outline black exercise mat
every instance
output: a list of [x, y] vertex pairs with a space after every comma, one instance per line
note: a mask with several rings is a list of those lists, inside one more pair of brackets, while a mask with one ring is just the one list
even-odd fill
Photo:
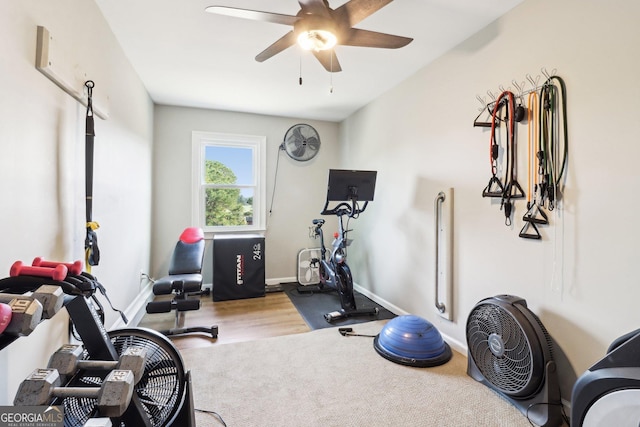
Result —
[[282, 285], [283, 290], [288, 296], [298, 311], [310, 328], [314, 329], [319, 329], [367, 322], [375, 320], [391, 319], [397, 316], [395, 314], [356, 291], [354, 293], [357, 308], [362, 308], [377, 307], [379, 311], [377, 315], [369, 315], [350, 317], [333, 321], [330, 323], [325, 320], [324, 314], [341, 309], [340, 299], [337, 291], [322, 292], [316, 293], [298, 292], [298, 283], [287, 283]]

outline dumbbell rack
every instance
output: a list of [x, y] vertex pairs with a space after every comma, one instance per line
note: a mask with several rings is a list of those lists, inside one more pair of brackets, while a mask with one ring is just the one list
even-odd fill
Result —
[[[34, 328], [44, 320], [54, 316], [64, 305], [58, 300], [63, 297], [63, 293], [72, 296], [84, 295], [89, 296], [94, 295], [97, 281], [92, 276], [82, 277], [82, 261], [71, 263], [62, 263], [46, 261], [37, 256], [31, 266], [24, 265], [21, 261], [14, 262], [10, 269], [10, 276], [0, 280], [0, 293], [14, 295], [19, 299], [33, 299], [42, 302], [33, 291], [42, 286], [56, 289], [55, 295], [49, 295], [50, 299], [57, 299], [52, 308], [49, 304], [45, 307], [40, 319], [35, 319], [32, 323]], [[0, 333], [0, 350], [5, 348], [21, 336], [30, 334], [32, 328], [28, 333]], [[32, 296], [26, 296], [29, 292]]]
[[2, 350], [19, 338], [19, 336], [6, 334], [2, 333], [4, 334], [0, 334], [0, 351]]
[[[4, 279], [0, 279], [0, 288], [17, 296], [33, 290], [43, 284], [55, 284], [61, 286], [66, 294], [63, 303], [78, 334], [81, 338], [87, 354], [94, 360], [115, 361], [120, 357], [112, 339], [112, 333], [106, 331], [99, 315], [92, 303], [88, 299], [94, 295], [97, 281], [92, 285], [93, 276], [82, 274], [86, 277], [76, 280], [72, 280], [71, 273], [61, 281], [59, 275], [52, 279], [50, 272], [43, 272], [34, 267], [28, 267], [24, 275], [16, 274], [12, 267], [11, 277]], [[177, 393], [173, 413], [169, 418], [167, 425], [185, 426], [190, 427], [195, 426], [193, 399], [191, 391], [191, 374], [183, 371], [183, 375], [180, 393]], [[129, 405], [123, 416], [115, 419], [117, 426], [122, 423], [126, 426], [146, 426], [153, 427], [152, 421], [140, 396], [134, 392]], [[0, 351], [17, 340], [20, 336], [4, 333], [0, 335]], [[61, 404], [63, 399], [56, 399], [52, 404]], [[74, 380], [73, 376], [66, 385], [73, 385]], [[136, 329], [127, 329], [130, 333], [135, 334]], [[180, 354], [175, 350], [178, 359]], [[171, 346], [170, 341], [166, 340]]]

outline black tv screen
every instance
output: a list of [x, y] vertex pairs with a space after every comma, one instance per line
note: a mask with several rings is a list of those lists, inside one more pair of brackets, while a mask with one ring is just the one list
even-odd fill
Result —
[[352, 170], [330, 169], [329, 174], [327, 196], [327, 201], [373, 201], [374, 196], [377, 171], [364, 171]]

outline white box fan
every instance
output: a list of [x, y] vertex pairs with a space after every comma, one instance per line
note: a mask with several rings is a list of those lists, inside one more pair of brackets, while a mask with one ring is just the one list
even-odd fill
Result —
[[304, 286], [309, 285], [314, 285], [320, 283], [320, 266], [321, 252], [320, 248], [307, 248], [299, 251], [298, 256], [297, 280], [299, 284]]
[[479, 301], [472, 310], [468, 318], [466, 328], [468, 351], [468, 375], [492, 389], [518, 408], [528, 420], [538, 426], [559, 426], [563, 424], [560, 393], [556, 365], [553, 359], [551, 338], [537, 316], [529, 310], [524, 299], [510, 295], [500, 295]]

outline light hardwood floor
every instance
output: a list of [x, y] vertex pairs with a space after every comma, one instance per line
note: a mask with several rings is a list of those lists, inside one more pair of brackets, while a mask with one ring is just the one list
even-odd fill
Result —
[[[253, 340], [268, 337], [302, 333], [311, 330], [305, 322], [284, 292], [272, 292], [263, 297], [227, 301], [213, 302], [210, 295], [201, 297], [201, 306], [199, 310], [185, 312], [184, 321], [184, 327], [197, 326], [211, 327], [216, 324], [219, 328], [218, 339], [213, 339], [203, 334], [193, 334], [170, 337], [179, 350], [189, 348], [204, 347], [218, 344]], [[168, 313], [145, 314], [138, 326], [157, 330], [165, 330], [173, 328], [175, 324], [175, 312]], [[156, 297], [156, 300], [169, 299], [168, 296]]]

